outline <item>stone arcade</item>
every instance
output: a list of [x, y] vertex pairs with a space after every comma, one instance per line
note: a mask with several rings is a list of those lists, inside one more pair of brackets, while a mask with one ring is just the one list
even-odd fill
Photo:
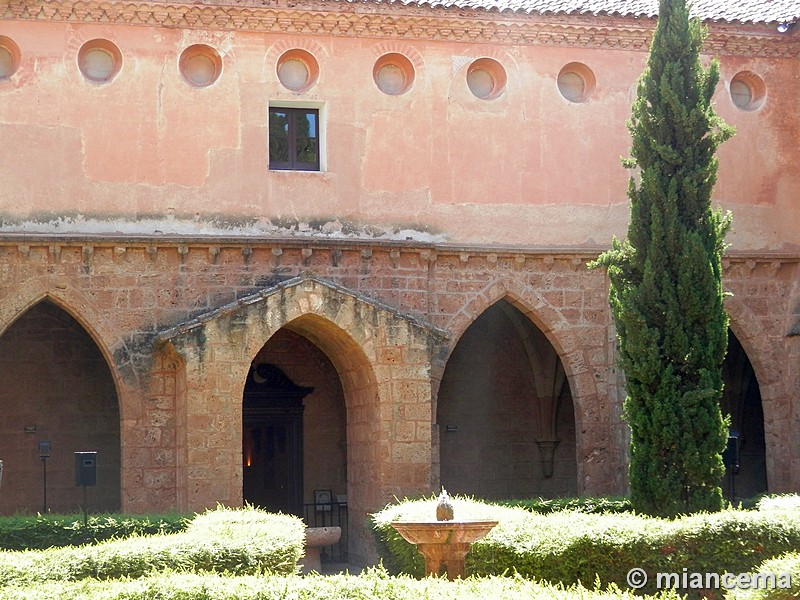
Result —
[[[625, 123], [654, 25], [654, 9], [630, 9], [622, 0], [585, 0], [566, 13], [547, 0], [531, 0], [507, 7], [488, 1], [431, 3], [220, 0], [204, 2], [0, 1], [0, 335], [0, 459], [4, 464], [0, 513], [33, 512], [41, 508], [42, 482], [36, 442], [49, 440], [48, 503], [52, 511], [75, 511], [82, 500], [71, 473], [74, 451], [98, 451], [98, 486], [88, 492], [96, 509], [129, 511], [195, 510], [247, 501], [304, 514], [310, 521], [348, 515], [343, 540], [351, 562], [367, 561], [374, 553], [363, 519], [395, 497], [447, 490], [490, 498], [624, 493], [627, 442], [605, 275], [585, 267], [612, 237], [626, 232], [626, 173], [618, 164], [629, 144]], [[740, 468], [725, 485], [732, 496], [800, 490], [800, 207], [800, 32], [796, 3], [694, 2], [710, 30], [705, 51], [721, 60], [717, 110], [738, 132], [723, 148], [715, 200], [735, 213], [724, 269], [731, 325], [724, 405], [740, 438]]]

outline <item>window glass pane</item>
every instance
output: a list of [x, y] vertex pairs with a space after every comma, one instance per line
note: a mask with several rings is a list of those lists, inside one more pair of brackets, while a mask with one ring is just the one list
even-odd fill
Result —
[[275, 163], [285, 163], [281, 167], [286, 168], [290, 162], [289, 143], [289, 115], [287, 111], [275, 111], [271, 110], [269, 117], [269, 157], [271, 166], [275, 167]]
[[315, 164], [317, 161], [317, 142], [316, 138], [297, 138], [296, 144], [297, 152], [297, 162], [302, 163], [310, 163]]
[[318, 110], [301, 108], [270, 108], [269, 135], [270, 169], [319, 170], [319, 143]]
[[308, 113], [304, 114], [306, 123], [307, 136], [317, 138], [316, 128], [317, 130], [317, 116], [316, 111], [312, 113]]
[[289, 162], [290, 160], [288, 138], [270, 137], [269, 146], [269, 152], [270, 162]]
[[287, 112], [283, 111], [270, 111], [269, 126], [269, 133], [271, 137], [277, 135], [279, 136], [288, 137], [289, 123], [289, 116]]

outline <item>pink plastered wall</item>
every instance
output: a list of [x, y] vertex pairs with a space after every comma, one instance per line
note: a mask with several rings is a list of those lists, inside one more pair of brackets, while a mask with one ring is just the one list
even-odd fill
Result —
[[[1, 169], [0, 218], [6, 231], [59, 231], [149, 233], [239, 233], [376, 234], [462, 243], [586, 247], [605, 246], [613, 234], [624, 235], [628, 214], [626, 191], [628, 174], [618, 160], [628, 152], [629, 138], [625, 124], [646, 57], [645, 50], [430, 40], [401, 40], [313, 35], [7, 20], [0, 31], [20, 47], [20, 68], [0, 85], [0, 139], [6, 152]], [[738, 132], [720, 151], [720, 172], [714, 198], [734, 212], [735, 224], [730, 240], [738, 250], [792, 250], [800, 240], [797, 98], [800, 68], [796, 59], [728, 55], [723, 55], [715, 108]], [[268, 105], [319, 107], [323, 138], [322, 172], [278, 172], [268, 170]], [[88, 82], [77, 67], [77, 54], [83, 43], [96, 38], [111, 40], [123, 56], [119, 73], [109, 83]], [[194, 44], [207, 44], [220, 54], [223, 71], [209, 87], [190, 86], [179, 71], [180, 52]], [[296, 47], [308, 51], [319, 65], [317, 82], [304, 92], [289, 91], [278, 81], [276, 66], [281, 54]], [[372, 78], [376, 60], [390, 52], [405, 56], [413, 68], [414, 84], [402, 95], [382, 93]], [[466, 83], [471, 63], [489, 57], [502, 66], [506, 82], [503, 91], [490, 100], [475, 97]], [[586, 66], [596, 81], [584, 102], [569, 102], [558, 92], [558, 71], [573, 61]], [[730, 81], [743, 70], [758, 75], [767, 91], [762, 107], [748, 112], [732, 105]]]

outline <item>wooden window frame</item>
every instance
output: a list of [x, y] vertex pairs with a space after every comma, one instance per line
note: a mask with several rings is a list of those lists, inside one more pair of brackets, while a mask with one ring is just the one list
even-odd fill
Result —
[[[269, 117], [271, 120], [273, 112], [279, 112], [288, 114], [288, 141], [289, 161], [281, 161], [273, 160], [272, 156], [269, 157], [269, 170], [278, 170], [320, 171], [321, 132], [320, 129], [320, 110], [315, 108], [287, 107], [283, 106], [269, 106]], [[304, 117], [309, 114], [313, 114], [315, 119], [316, 137], [312, 138], [316, 141], [316, 162], [300, 162], [297, 157], [297, 140], [295, 126], [297, 115]]]

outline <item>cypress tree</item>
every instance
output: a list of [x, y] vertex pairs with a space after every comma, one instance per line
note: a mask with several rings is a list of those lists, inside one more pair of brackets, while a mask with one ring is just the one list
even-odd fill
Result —
[[628, 189], [632, 215], [626, 241], [613, 240], [611, 249], [600, 256], [593, 267], [607, 267], [610, 284], [609, 298], [619, 339], [620, 363], [626, 378], [625, 417], [631, 429], [630, 483], [632, 505], [641, 512], [665, 517], [702, 510], [715, 511], [722, 507], [721, 479], [724, 472], [721, 455], [727, 441], [727, 424], [718, 406], [722, 390], [722, 366], [727, 346], [728, 319], [722, 303], [721, 258], [731, 217], [711, 208], [710, 198], [717, 174], [716, 148], [734, 133], [715, 113], [710, 102], [720, 75], [715, 60], [704, 70], [699, 55], [704, 35], [702, 24], [690, 17], [686, 0], [662, 0], [646, 69], [640, 78], [628, 128], [632, 136], [631, 158], [622, 161], [626, 167], [638, 169], [638, 181], [631, 177]]

